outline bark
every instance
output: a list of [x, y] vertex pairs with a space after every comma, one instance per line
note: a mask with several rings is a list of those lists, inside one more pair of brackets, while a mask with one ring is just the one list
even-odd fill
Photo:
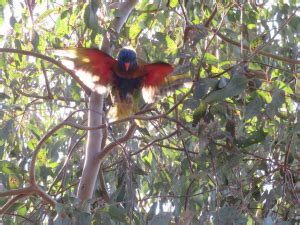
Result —
[[[88, 131], [88, 135], [85, 156], [85, 160], [81, 179], [79, 185], [77, 195], [80, 204], [84, 209], [84, 211], [89, 211], [89, 204], [83, 204], [87, 200], [92, 198], [94, 189], [96, 182], [97, 176], [100, 166], [100, 162], [97, 157], [101, 150], [101, 144], [103, 136], [103, 129], [97, 129], [99, 130]], [[102, 96], [94, 92], [90, 96], [89, 103], [88, 126], [94, 126], [103, 124], [102, 118], [103, 110], [103, 102], [104, 100]]]

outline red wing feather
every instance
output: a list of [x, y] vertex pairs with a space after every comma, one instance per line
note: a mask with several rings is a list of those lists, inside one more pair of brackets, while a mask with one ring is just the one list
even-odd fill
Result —
[[101, 93], [105, 92], [107, 86], [109, 86], [113, 81], [113, 74], [112, 69], [117, 63], [117, 61], [107, 54], [97, 49], [89, 48], [67, 48], [65, 49], [54, 50], [54, 54], [58, 55], [63, 57], [62, 63], [67, 67], [76, 71], [76, 74], [83, 83], [93, 90]]
[[144, 76], [142, 92], [144, 100], [148, 103], [153, 102], [156, 91], [160, 85], [161, 85], [165, 82], [165, 78], [173, 71], [173, 67], [170, 64], [161, 62], [160, 63], [146, 64], [143, 68], [146, 75]]
[[173, 72], [173, 68], [170, 64], [161, 62], [159, 63], [148, 64], [144, 65], [144, 70], [146, 73], [146, 75], [144, 79], [144, 86], [160, 86], [164, 81], [166, 76]]

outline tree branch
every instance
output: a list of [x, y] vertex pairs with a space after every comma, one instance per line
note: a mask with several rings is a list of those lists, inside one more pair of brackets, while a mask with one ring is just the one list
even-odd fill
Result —
[[125, 142], [130, 139], [132, 135], [135, 131], [137, 127], [136, 123], [133, 123], [124, 136], [111, 143], [104, 148], [99, 154], [96, 159], [100, 161], [114, 149], [114, 147], [118, 146], [120, 144]]
[[31, 192], [32, 190], [32, 188], [30, 187], [25, 187], [27, 188], [23, 188], [14, 190], [10, 190], [2, 192], [0, 192], [0, 197], [12, 196], [13, 195], [27, 194]]
[[75, 72], [69, 69], [63, 65], [63, 64], [56, 60], [52, 58], [45, 55], [39, 53], [22, 50], [17, 49], [5, 48], [0, 48], [0, 52], [7, 53], [13, 53], [31, 56], [47, 61], [57, 66], [66, 72], [70, 74], [73, 79], [75, 79], [78, 84], [84, 89], [85, 93], [89, 95], [91, 92], [91, 90], [76, 76]]
[[73, 123], [69, 121], [68, 120], [70, 116], [68, 118], [59, 124], [54, 127], [43, 136], [37, 145], [35, 150], [33, 153], [32, 160], [30, 166], [30, 172], [29, 170], [30, 176], [30, 184], [33, 185], [36, 183], [35, 176], [35, 167], [37, 156], [42, 146], [47, 139], [60, 129], [65, 126], [69, 126], [74, 127], [78, 129], [85, 130], [98, 130], [106, 127], [106, 124], [103, 124], [98, 126], [92, 127], [88, 127]]
[[[45, 96], [41, 96], [39, 95], [26, 93], [19, 89], [20, 90], [16, 90], [19, 94], [27, 97], [46, 100], [51, 100], [68, 101], [72, 101], [77, 102], [77, 101], [71, 98], [65, 97], [55, 97], [55, 99], [53, 95]], [[83, 97], [82, 99], [81, 97], [80, 102], [86, 102], [86, 101]]]
[[48, 94], [49, 98], [53, 98], [53, 94], [52, 94], [49, 82], [46, 71], [45, 66], [42, 60], [41, 62], [41, 66], [42, 70], [45, 80], [45, 84]]
[[[298, 65], [300, 64], [300, 60], [298, 60], [287, 58], [277, 55], [272, 54], [267, 52], [260, 50], [259, 49], [258, 54], [272, 58], [277, 60], [291, 64]], [[240, 47], [240, 43], [236, 41], [232, 40], [224, 35], [218, 32], [216, 34], [224, 41], [233, 45]], [[244, 45], [243, 44], [243, 49], [250, 51], [250, 48], [248, 46]], [[211, 30], [214, 32], [216, 32], [216, 30], [214, 29]]]
[[2, 215], [7, 212], [7, 210], [13, 206], [15, 202], [19, 200], [28, 196], [30, 194], [28, 193], [26, 194], [20, 194], [13, 197], [5, 203], [5, 205], [0, 208], [0, 215]]

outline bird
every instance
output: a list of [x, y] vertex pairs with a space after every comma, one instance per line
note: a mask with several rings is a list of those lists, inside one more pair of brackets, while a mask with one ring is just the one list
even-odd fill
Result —
[[160, 86], [166, 82], [166, 77], [173, 72], [173, 67], [170, 63], [160, 62], [145, 64], [138, 64], [137, 55], [133, 49], [127, 48], [122, 48], [119, 52], [117, 59], [96, 48], [64, 48], [53, 50], [54, 54], [61, 57], [62, 64], [66, 66], [67, 68], [75, 71], [76, 76], [88, 87], [92, 90], [100, 94], [104, 94], [109, 90], [113, 103], [113, 107], [110, 114], [113, 121], [125, 118], [138, 111], [140, 99], [143, 99], [145, 103], [150, 103], [154, 102], [156, 94]]

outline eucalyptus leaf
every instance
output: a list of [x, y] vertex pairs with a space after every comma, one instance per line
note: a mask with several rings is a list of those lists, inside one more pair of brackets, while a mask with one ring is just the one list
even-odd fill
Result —
[[204, 102], [208, 103], [217, 102], [225, 99], [231, 97], [236, 96], [242, 93], [245, 89], [247, 85], [248, 81], [248, 80], [243, 74], [235, 73], [234, 74], [226, 86], [222, 89], [210, 92], [203, 100]]

